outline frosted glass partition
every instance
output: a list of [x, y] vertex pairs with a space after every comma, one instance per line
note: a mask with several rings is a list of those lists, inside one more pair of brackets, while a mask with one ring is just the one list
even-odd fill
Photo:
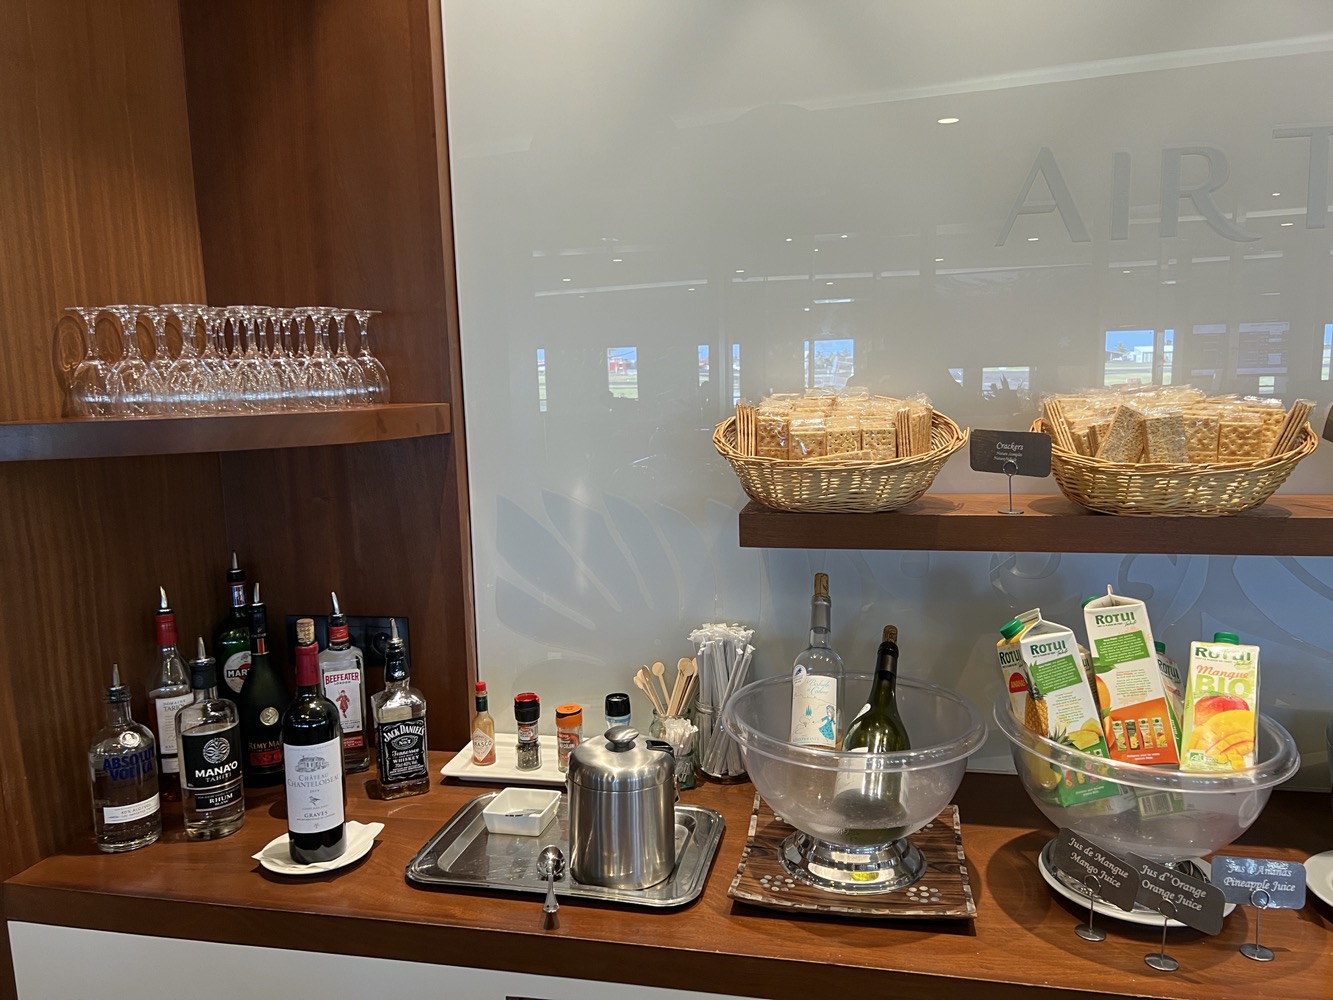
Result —
[[[1130, 382], [1191, 383], [1211, 391], [1316, 399], [1320, 421], [1333, 395], [1329, 150], [1333, 124], [1333, 6], [1320, 2], [930, 2], [444, 1], [446, 83], [470, 472], [479, 664], [502, 728], [510, 727], [509, 697], [529, 688], [543, 696], [548, 731], [557, 701], [580, 701], [595, 719], [607, 691], [631, 690], [639, 723], [649, 718], [629, 678], [638, 665], [690, 654], [686, 635], [704, 620], [740, 620], [757, 628], [757, 676], [784, 670], [805, 641], [812, 573], [832, 575], [834, 641], [854, 668], [869, 669], [882, 624], [900, 625], [904, 672], [948, 684], [988, 709], [999, 683], [993, 648], [999, 624], [1033, 605], [1080, 630], [1079, 600], [1107, 585], [1146, 599], [1159, 637], [1183, 660], [1187, 641], [1226, 627], [1263, 646], [1263, 706], [1296, 734], [1305, 756], [1304, 784], [1328, 788], [1322, 728], [1333, 704], [1333, 561], [1309, 559], [739, 549], [741, 489], [710, 443], [711, 430], [741, 396], [851, 382], [896, 395], [923, 391], [964, 426], [1026, 428], [1042, 392]], [[1296, 472], [1289, 491], [1328, 492], [1333, 451], [1327, 444]], [[934, 489], [988, 493], [1000, 487], [955, 456]], [[973, 766], [1008, 765], [1007, 751], [994, 735]]]

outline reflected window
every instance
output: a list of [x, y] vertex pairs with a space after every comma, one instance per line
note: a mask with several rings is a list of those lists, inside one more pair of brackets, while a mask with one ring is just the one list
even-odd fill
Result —
[[1239, 390], [1246, 392], [1257, 390], [1260, 394], [1283, 393], [1288, 373], [1286, 347], [1289, 324], [1285, 322], [1245, 323], [1239, 325], [1236, 371]]
[[539, 412], [547, 412], [546, 362], [544, 349], [537, 349], [537, 381]]
[[698, 345], [698, 381], [700, 385], [710, 381], [710, 345]]
[[949, 374], [959, 386], [963, 386], [965, 381], [965, 373], [963, 368], [949, 368]]
[[1030, 386], [1031, 368], [1027, 366], [998, 366], [982, 368], [983, 395], [989, 399], [998, 399], [1010, 394], [1028, 395]]
[[1324, 328], [1322, 347], [1321, 380], [1326, 381], [1330, 380], [1330, 360], [1333, 353], [1333, 324], [1326, 324]]
[[805, 387], [809, 388], [822, 387], [844, 388], [854, 369], [854, 339], [822, 339], [804, 342]]
[[1172, 375], [1174, 360], [1174, 329], [1166, 329], [1163, 334], [1162, 341], [1160, 379], [1161, 385], [1171, 385], [1173, 381]]
[[731, 381], [733, 406], [740, 401], [741, 395], [740, 381], [741, 367], [741, 352], [739, 343], [732, 343], [731, 348], [732, 357], [731, 366]]
[[1155, 344], [1155, 330], [1114, 330], [1105, 332], [1103, 385], [1107, 387], [1128, 385], [1133, 386], [1153, 383]]
[[633, 347], [607, 348], [607, 369], [608, 389], [614, 398], [638, 399], [637, 368], [637, 349]]

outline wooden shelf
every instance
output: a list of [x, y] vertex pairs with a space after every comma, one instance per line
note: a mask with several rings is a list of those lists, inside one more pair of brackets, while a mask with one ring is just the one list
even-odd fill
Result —
[[[1110, 937], [1098, 946], [1080, 943], [1072, 930], [1088, 913], [1048, 890], [1036, 868], [1036, 854], [1057, 833], [1024, 795], [1015, 776], [968, 773], [956, 797], [977, 913], [975, 921], [860, 921], [760, 909], [729, 899], [727, 891], [744, 849], [754, 791], [750, 785], [702, 784], [681, 794], [682, 802], [719, 809], [727, 828], [700, 900], [679, 910], [657, 911], [565, 901], [553, 926], [543, 923], [540, 896], [478, 891], [421, 891], [404, 882], [405, 864], [459, 807], [490, 787], [435, 782], [427, 795], [388, 803], [367, 797], [365, 774], [348, 777], [349, 818], [386, 823], [369, 857], [346, 869], [306, 880], [264, 873], [250, 857], [284, 830], [281, 790], [250, 797], [244, 828], [216, 842], [187, 841], [173, 806], [161, 842], [128, 855], [96, 853], [89, 836], [11, 879], [3, 887], [3, 918], [156, 936], [356, 955], [532, 974], [613, 980], [662, 989], [688, 989], [789, 1000], [831, 993], [942, 999], [964, 996], [1050, 1000], [1092, 995], [1239, 1000], [1261, 996], [1326, 997], [1333, 970], [1329, 908], [1312, 896], [1302, 911], [1271, 911], [1263, 917], [1263, 939], [1280, 951], [1271, 967], [1248, 961], [1236, 949], [1254, 936], [1253, 909], [1239, 908], [1215, 937], [1173, 930], [1167, 949], [1183, 966], [1180, 976], [1160, 975], [1145, 967], [1142, 956], [1160, 944], [1160, 928], [1097, 918]], [[1301, 862], [1326, 847], [1327, 795], [1279, 791], [1231, 853]], [[107, 998], [134, 995], [133, 976], [109, 975]]]
[[408, 403], [345, 410], [223, 415], [0, 423], [0, 462], [95, 458], [263, 450], [394, 440], [448, 434], [451, 430], [451, 411], [448, 403]]
[[780, 512], [751, 501], [740, 513], [740, 544], [745, 547], [989, 551], [1144, 553], [1246, 555], [1333, 555], [1333, 495], [1278, 495], [1259, 508], [1234, 517], [1202, 518], [1108, 516], [1090, 512], [1059, 495], [1015, 495], [1014, 505], [1023, 515], [998, 514], [1008, 503], [1005, 494], [930, 494], [898, 511], [875, 514], [812, 513]]

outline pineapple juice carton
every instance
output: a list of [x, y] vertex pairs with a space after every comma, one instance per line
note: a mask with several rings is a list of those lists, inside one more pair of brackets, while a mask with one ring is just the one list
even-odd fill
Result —
[[1254, 766], [1257, 729], [1257, 702], [1259, 679], [1259, 650], [1257, 646], [1241, 645], [1237, 636], [1231, 633], [1218, 632], [1211, 643], [1200, 641], [1191, 643], [1185, 714], [1181, 750], [1181, 769], [1191, 771], [1232, 771]]
[[[1086, 678], [1074, 633], [1067, 627], [1039, 618], [1028, 626], [1019, 639], [1019, 648], [1032, 690], [1023, 716], [1026, 727], [1039, 731], [1044, 726], [1046, 736], [1062, 746], [1100, 757], [1109, 756], [1099, 717], [1096, 700]], [[1070, 806], [1118, 795], [1118, 787], [1079, 771], [1052, 767], [1039, 762], [1034, 773], [1040, 787], [1061, 806]]]
[[1032, 609], [1011, 620], [1000, 629], [1001, 638], [997, 643], [997, 656], [1003, 680], [1015, 718], [1022, 720], [1026, 709], [1028, 686], [1027, 676], [1019, 646], [1020, 639], [1030, 626], [1040, 618], [1040, 609]]
[[1172, 729], [1177, 743], [1183, 730], [1185, 679], [1175, 661], [1167, 655], [1165, 643], [1157, 640], [1154, 644], [1157, 662], [1165, 694]]
[[1115, 594], [1108, 586], [1107, 595], [1084, 603], [1085, 623], [1096, 672], [1097, 691], [1110, 757], [1120, 761], [1144, 765], [1179, 765], [1179, 732], [1173, 726], [1144, 602]]

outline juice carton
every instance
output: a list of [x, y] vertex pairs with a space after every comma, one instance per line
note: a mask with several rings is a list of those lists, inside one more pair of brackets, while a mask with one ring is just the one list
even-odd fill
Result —
[[1107, 595], [1084, 603], [1084, 617], [1096, 672], [1096, 692], [1111, 758], [1141, 765], [1179, 765], [1179, 734], [1170, 726], [1171, 718], [1144, 602], [1115, 594], [1108, 586]]
[[1028, 684], [1021, 653], [1018, 645], [1022, 635], [1032, 623], [1040, 618], [1040, 609], [1032, 609], [1006, 623], [1000, 630], [1001, 639], [997, 643], [997, 655], [1005, 688], [1008, 693], [1014, 717], [1022, 721], [1026, 708]]
[[1158, 666], [1170, 715], [1170, 722], [1177, 744], [1183, 727], [1185, 680], [1178, 665], [1167, 655], [1165, 644], [1157, 640], [1154, 644]]
[[[1060, 745], [1105, 758], [1108, 753], [1093, 693], [1087, 682], [1073, 632], [1066, 627], [1039, 618], [1028, 626], [1019, 639], [1019, 648], [1031, 687], [1023, 719], [1027, 728], [1041, 732]], [[1055, 768], [1036, 761], [1033, 775], [1039, 786], [1061, 805], [1067, 806], [1118, 795], [1116, 786], [1078, 771]]]
[[1191, 643], [1182, 744], [1181, 770], [1200, 771], [1228, 771], [1254, 766], [1257, 729], [1257, 703], [1259, 679], [1259, 648], [1241, 644], [1235, 634], [1218, 632], [1211, 643], [1200, 641]]

